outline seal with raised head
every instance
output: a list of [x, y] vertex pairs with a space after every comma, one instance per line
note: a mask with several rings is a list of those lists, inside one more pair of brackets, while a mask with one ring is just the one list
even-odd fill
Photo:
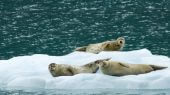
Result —
[[[67, 64], [57, 64], [53, 63], [49, 64], [49, 67], [48, 68], [50, 72], [53, 77], [64, 76], [72, 76], [76, 74], [85, 73], [96, 73], [99, 68], [98, 64], [95, 63], [96, 61], [92, 62], [91, 62], [87, 64], [80, 66], [75, 66]], [[104, 58], [103, 61], [105, 60]]]
[[167, 67], [158, 66], [154, 65], [140, 64], [129, 64], [115, 61], [111, 61], [108, 59], [109, 60], [101, 61], [103, 60], [97, 61], [94, 63], [99, 64], [99, 67], [102, 72], [107, 75], [116, 76], [132, 75], [135, 75], [148, 73], [152, 71], [161, 70], [167, 68]]
[[117, 51], [122, 50], [125, 44], [125, 38], [121, 37], [120, 37], [118, 38], [116, 39], [118, 40], [109, 41], [101, 42], [103, 43], [90, 44], [86, 46], [80, 47], [75, 49], [75, 51], [80, 51], [85, 52], [96, 53], [96, 54], [102, 51]]

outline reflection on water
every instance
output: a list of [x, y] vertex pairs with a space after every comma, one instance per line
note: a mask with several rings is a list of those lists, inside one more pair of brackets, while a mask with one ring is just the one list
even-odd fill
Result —
[[0, 91], [0, 95], [168, 95], [170, 94], [170, 90], [169, 89], [163, 90], [158, 89], [150, 90], [131, 90], [119, 89], [115, 90], [117, 89], [96, 89], [86, 90], [88, 89], [84, 90], [78, 89], [74, 90], [70, 90], [66, 89], [67, 90], [61, 89], [60, 90], [58, 89], [54, 90], [35, 90], [31, 91], [15, 90], [6, 90]]
[[124, 50], [132, 50], [136, 49], [147, 48], [155, 54], [161, 54], [169, 56], [170, 54], [170, 49], [169, 39], [170, 31], [170, 13], [169, 4], [169, 0], [141, 0], [143, 1], [135, 0], [105, 0], [107, 1], [99, 0], [89, 0], [85, 1], [81, 0], [31, 0], [0, 0], [0, 5], [0, 59], [7, 59], [16, 56], [36, 54], [63, 55], [72, 52], [75, 47], [86, 45], [90, 43], [94, 43], [112, 39], [115, 39], [120, 36], [124, 36], [126, 38], [127, 42], [126, 46]]

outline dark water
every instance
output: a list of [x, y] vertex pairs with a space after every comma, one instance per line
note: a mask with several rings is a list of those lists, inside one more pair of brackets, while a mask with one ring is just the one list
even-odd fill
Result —
[[36, 91], [38, 90], [31, 91], [15, 90], [16, 91], [12, 90], [4, 91], [0, 92], [0, 95], [168, 95], [170, 94], [170, 90], [169, 89], [165, 90], [154, 89], [154, 90], [128, 90], [120, 89], [122, 90], [110, 89], [99, 89], [91, 90], [93, 89], [87, 90], [80, 90], [82, 89], [76, 90], [71, 90], [65, 89], [67, 90], [59, 89], [57, 90], [40, 90]]
[[170, 19], [170, 0], [0, 0], [0, 59], [7, 59], [11, 58], [15, 56], [19, 56], [37, 54], [45, 54], [58, 56], [67, 54], [73, 51], [76, 47], [86, 45], [90, 43], [95, 43], [107, 40], [114, 39], [120, 36], [124, 36], [126, 39], [126, 46], [124, 49], [125, 51], [130, 50], [145, 48], [147, 48], [155, 54], [170, 56]]

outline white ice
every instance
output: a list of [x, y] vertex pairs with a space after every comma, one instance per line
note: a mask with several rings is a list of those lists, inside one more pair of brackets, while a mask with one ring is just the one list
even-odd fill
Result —
[[17, 88], [21, 89], [25, 88], [29, 88], [54, 89], [90, 89], [103, 88], [126, 89], [166, 89], [170, 88], [170, 68], [164, 69], [166, 70], [155, 71], [150, 73], [138, 75], [131, 75], [120, 77], [116, 77], [102, 74], [100, 71], [98, 73], [94, 74], [79, 74], [72, 76], [70, 76], [52, 77], [48, 70], [48, 65], [53, 62], [59, 64], [67, 64], [82, 65], [98, 59], [108, 58], [112, 58], [111, 60], [119, 61], [128, 63], [133, 64], [152, 64], [170, 67], [170, 58], [160, 55], [153, 55], [149, 50], [145, 49], [140, 49], [142, 50], [127, 51], [115, 52], [102, 52], [98, 54], [87, 53], [79, 52], [74, 52], [70, 54], [62, 56], [52, 56], [37, 54], [30, 56], [25, 56], [15, 57], [11, 59], [7, 60], [0, 60], [0, 88]]

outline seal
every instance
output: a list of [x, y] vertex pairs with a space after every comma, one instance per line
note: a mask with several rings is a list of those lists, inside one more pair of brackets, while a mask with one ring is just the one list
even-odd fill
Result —
[[[98, 64], [96, 64], [96, 61], [92, 61], [94, 62], [91, 62], [87, 64], [80, 66], [75, 66], [67, 64], [59, 64], [53, 63], [49, 64], [48, 68], [49, 70], [49, 71], [53, 77], [64, 76], [71, 76], [82, 73], [96, 73], [99, 68]], [[101, 60], [100, 61], [104, 61], [105, 59]], [[100, 60], [96, 60], [98, 61]]]
[[99, 67], [102, 72], [107, 75], [116, 76], [132, 75], [135, 75], [148, 73], [153, 71], [160, 70], [167, 68], [167, 67], [158, 66], [154, 65], [140, 64], [130, 64], [114, 61], [110, 61], [109, 59], [106, 61], [101, 61], [103, 60], [97, 61], [94, 63], [99, 64]]
[[74, 71], [73, 73], [74, 68], [72, 66], [65, 64], [58, 64], [53, 63], [49, 64], [48, 68], [50, 72], [53, 77], [62, 76], [70, 76], [74, 75]]
[[96, 54], [101, 52], [102, 51], [117, 51], [122, 50], [125, 44], [125, 38], [121, 37], [120, 37], [118, 38], [116, 39], [118, 40], [108, 41], [107, 41], [99, 43], [94, 44], [90, 44], [86, 46], [80, 47], [75, 49], [75, 51], [79, 51], [86, 52], [95, 53]]

